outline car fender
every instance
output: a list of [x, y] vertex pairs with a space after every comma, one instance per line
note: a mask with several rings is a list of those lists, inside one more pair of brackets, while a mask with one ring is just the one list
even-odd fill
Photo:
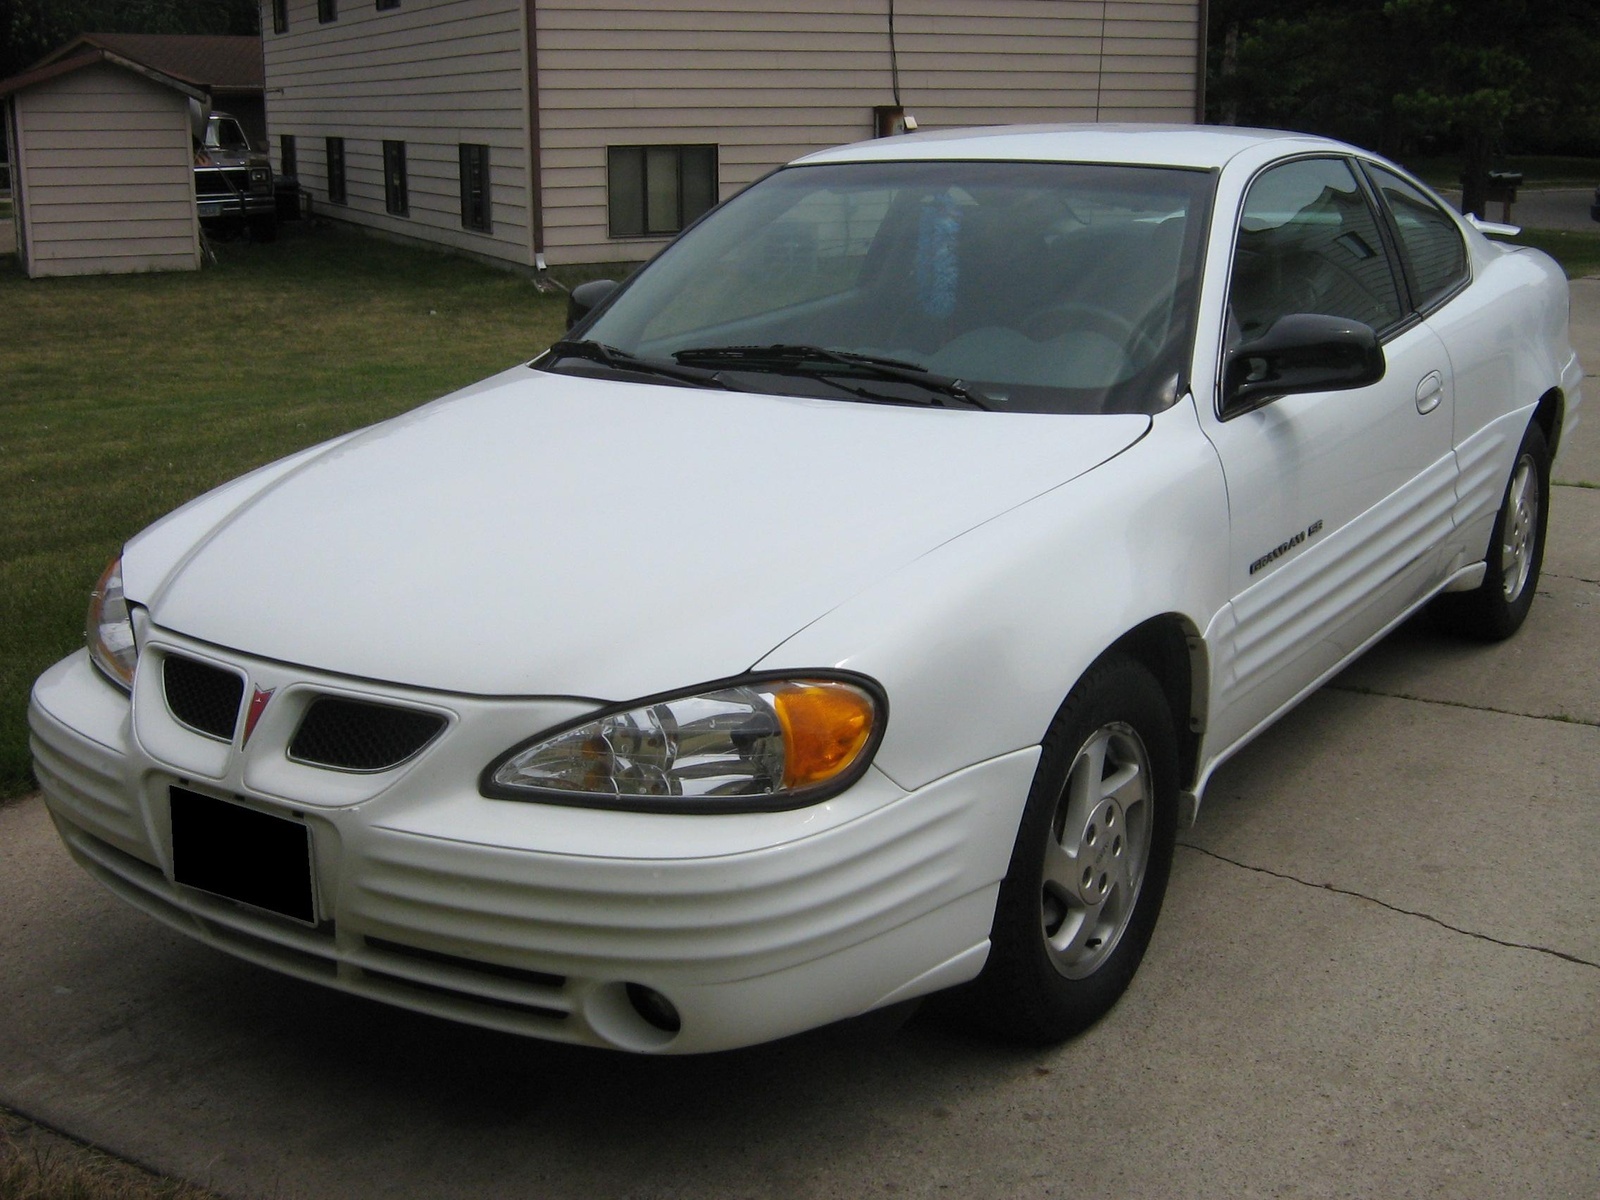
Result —
[[[1151, 619], [1174, 616], [1189, 630], [1205, 629], [1225, 602], [1229, 510], [1220, 465], [1187, 398], [1155, 418], [1147, 437], [1101, 466], [936, 548], [798, 632], [754, 665], [762, 669], [839, 668], [863, 672], [883, 684], [889, 699], [889, 721], [875, 763], [900, 786], [911, 790], [957, 770], [1040, 742], [1059, 706], [1083, 672], [1123, 636]], [[1202, 647], [1196, 654], [1195, 712], [1203, 712], [1210, 686]]]

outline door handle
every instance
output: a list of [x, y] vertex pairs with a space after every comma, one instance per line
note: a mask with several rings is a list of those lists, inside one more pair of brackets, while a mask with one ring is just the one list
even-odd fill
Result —
[[1443, 381], [1440, 371], [1433, 371], [1424, 377], [1417, 386], [1415, 396], [1417, 411], [1425, 415], [1438, 407], [1443, 397]]

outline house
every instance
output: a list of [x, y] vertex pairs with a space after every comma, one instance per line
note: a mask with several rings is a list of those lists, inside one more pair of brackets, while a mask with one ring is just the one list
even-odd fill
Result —
[[723, 0], [263, 0], [263, 37], [268, 125], [282, 174], [296, 175], [323, 212], [368, 227], [530, 267], [642, 261], [703, 210], [801, 153], [915, 125], [922, 128], [1047, 121], [1194, 121], [1201, 110], [1205, 0], [786, 0], [767, 6]]
[[98, 46], [88, 46], [0, 83], [0, 98], [11, 165], [18, 253], [29, 277], [199, 268], [201, 249], [192, 175], [191, 102], [205, 104], [205, 91]]

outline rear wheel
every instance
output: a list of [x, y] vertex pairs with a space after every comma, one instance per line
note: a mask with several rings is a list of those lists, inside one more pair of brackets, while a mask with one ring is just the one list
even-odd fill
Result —
[[1142, 664], [1116, 655], [1094, 666], [1069, 695], [1050, 728], [997, 905], [987, 965], [967, 994], [967, 1010], [976, 1022], [1007, 1038], [1034, 1043], [1053, 1043], [1080, 1031], [1104, 1015], [1126, 989], [1145, 951], [1161, 907], [1170, 869], [1176, 826], [1177, 749], [1171, 712], [1160, 685]]
[[1541, 571], [1548, 514], [1549, 456], [1543, 432], [1537, 424], [1531, 422], [1520, 445], [1494, 526], [1487, 555], [1487, 569], [1482, 583], [1474, 591], [1441, 595], [1433, 606], [1437, 622], [1452, 632], [1485, 641], [1503, 640], [1518, 631], [1531, 608]]

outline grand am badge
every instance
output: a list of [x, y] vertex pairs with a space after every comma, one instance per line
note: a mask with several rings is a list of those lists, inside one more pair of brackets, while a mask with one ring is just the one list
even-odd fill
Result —
[[1253, 575], [1316, 535], [1323, 529], [1323, 520], [1317, 520], [1308, 527], [1254, 561], [1249, 568], [1249, 574]]

